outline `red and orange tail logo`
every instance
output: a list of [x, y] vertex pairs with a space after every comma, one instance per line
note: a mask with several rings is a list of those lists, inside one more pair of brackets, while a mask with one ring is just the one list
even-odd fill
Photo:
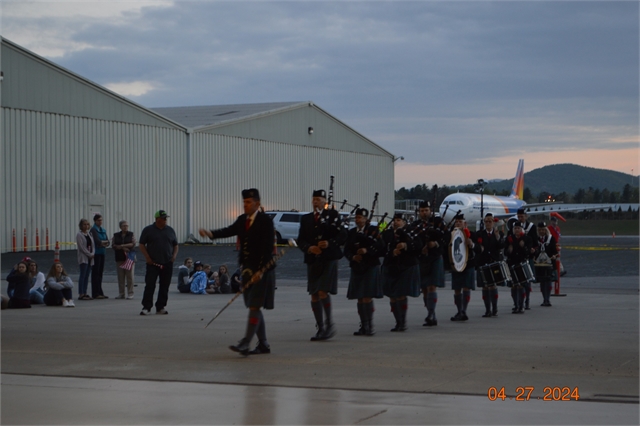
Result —
[[515, 198], [522, 200], [523, 199], [524, 185], [524, 174], [523, 170], [524, 166], [524, 160], [520, 158], [518, 165], [510, 197]]

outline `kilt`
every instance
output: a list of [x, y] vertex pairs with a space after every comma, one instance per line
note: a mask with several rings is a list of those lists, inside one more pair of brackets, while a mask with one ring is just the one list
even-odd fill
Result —
[[338, 282], [338, 260], [315, 260], [315, 262], [307, 265], [307, 289], [309, 294], [313, 295], [320, 291], [335, 295], [337, 294]]
[[420, 285], [423, 291], [429, 286], [434, 286], [442, 288], [445, 287], [444, 264], [442, 257], [440, 256], [434, 260], [429, 262], [420, 262]]
[[378, 298], [383, 298], [381, 279], [380, 278], [380, 268], [379, 264], [361, 271], [353, 268], [351, 270], [347, 294], [347, 299]]
[[383, 292], [386, 297], [395, 298], [406, 296], [417, 297], [420, 293], [420, 272], [419, 267], [417, 264], [404, 269], [400, 269], [396, 267], [392, 266], [391, 267], [383, 265], [381, 270], [382, 276]]
[[[261, 280], [250, 287], [243, 293], [244, 303], [247, 308], [255, 307], [257, 308], [274, 309], [275, 285], [275, 270], [271, 269], [263, 274], [263, 276]], [[248, 276], [243, 276], [243, 285], [251, 278], [249, 274]]]
[[472, 290], [476, 290], [475, 278], [476, 272], [473, 267], [468, 267], [462, 272], [452, 271], [452, 290], [460, 290], [463, 288], [467, 288]]

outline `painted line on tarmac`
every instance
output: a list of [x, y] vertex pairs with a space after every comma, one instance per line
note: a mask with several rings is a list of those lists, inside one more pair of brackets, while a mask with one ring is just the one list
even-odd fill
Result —
[[604, 246], [596, 247], [574, 246], [568, 246], [562, 245], [562, 249], [576, 250], [593, 251], [604, 251], [627, 250], [639, 250], [639, 248], [637, 247], [610, 247]]

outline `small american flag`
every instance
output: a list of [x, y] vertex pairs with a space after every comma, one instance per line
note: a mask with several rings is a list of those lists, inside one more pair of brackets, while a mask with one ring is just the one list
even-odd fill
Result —
[[135, 263], [136, 258], [136, 254], [134, 250], [128, 252], [127, 259], [121, 266], [120, 264], [120, 268], [127, 270], [131, 270], [133, 267]]

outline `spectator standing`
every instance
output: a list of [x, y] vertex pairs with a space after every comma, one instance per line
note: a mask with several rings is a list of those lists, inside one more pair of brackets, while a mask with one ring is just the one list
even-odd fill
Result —
[[7, 290], [10, 297], [8, 304], [9, 309], [31, 308], [29, 296], [29, 292], [31, 285], [31, 279], [28, 270], [28, 265], [24, 262], [19, 262], [14, 267], [9, 274], [6, 279], [9, 283]]
[[30, 277], [32, 282], [32, 286], [29, 292], [30, 304], [44, 304], [45, 286], [45, 277], [43, 273], [38, 271], [38, 267], [36, 261], [30, 261], [28, 264], [28, 269]]
[[144, 255], [146, 262], [145, 285], [142, 302], [143, 308], [139, 315], [149, 315], [153, 306], [153, 297], [156, 286], [156, 281], [159, 281], [159, 289], [156, 304], [156, 314], [163, 315], [169, 314], [165, 309], [168, 299], [168, 292], [172, 277], [173, 267], [179, 248], [175, 231], [167, 223], [168, 214], [164, 210], [160, 210], [155, 213], [155, 222], [144, 228], [139, 240], [140, 252]]
[[[134, 249], [137, 243], [134, 234], [128, 230], [128, 222], [124, 220], [119, 222], [120, 232], [115, 233], [112, 240], [112, 248], [114, 249], [119, 289], [119, 294], [115, 299], [125, 299], [125, 279], [127, 292], [126, 299], [133, 299], [134, 289], [135, 250]], [[134, 259], [130, 269], [121, 268], [130, 257]]]
[[109, 297], [103, 294], [102, 283], [106, 254], [106, 248], [110, 245], [106, 229], [102, 227], [103, 220], [102, 215], [96, 214], [93, 219], [94, 223], [91, 229], [91, 234], [95, 243], [95, 250], [94, 263], [92, 267], [91, 281], [92, 291], [92, 297], [95, 299], [106, 299]]
[[47, 276], [46, 284], [47, 290], [44, 297], [44, 303], [48, 306], [52, 306], [75, 307], [72, 297], [72, 292], [73, 284], [71, 279], [64, 269], [62, 263], [58, 262], [54, 262]]
[[92, 300], [92, 298], [87, 294], [88, 282], [91, 271], [91, 267], [94, 263], [95, 247], [94, 239], [89, 231], [91, 226], [88, 220], [84, 218], [80, 220], [79, 225], [80, 231], [76, 234], [77, 253], [77, 257], [80, 275], [78, 280], [79, 292], [78, 299], [81, 300]]

